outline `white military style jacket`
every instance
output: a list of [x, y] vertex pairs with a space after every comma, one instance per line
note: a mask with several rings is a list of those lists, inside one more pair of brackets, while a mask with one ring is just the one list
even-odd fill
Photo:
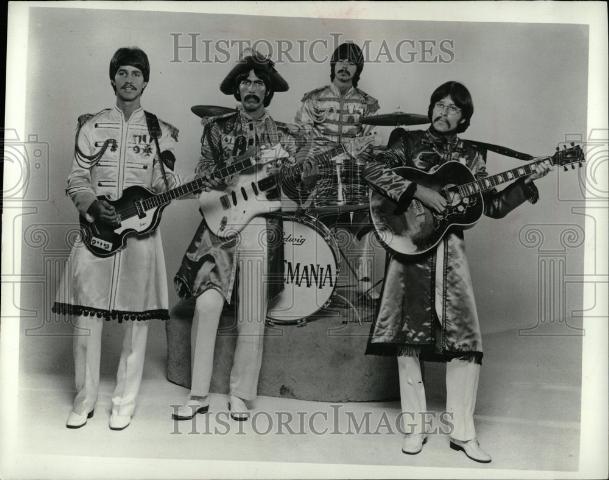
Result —
[[[168, 318], [168, 297], [165, 264], [160, 232], [156, 231], [148, 236], [140, 238], [130, 237], [124, 248], [112, 256], [103, 258], [95, 257], [81, 242], [75, 245], [66, 266], [54, 307], [55, 312], [77, 315], [94, 315], [108, 319], [129, 320], [143, 320], [153, 318]], [[93, 115], [80, 116], [76, 148], [71, 172], [67, 180], [67, 192], [80, 214], [92, 221], [86, 212], [96, 198], [102, 195], [112, 200], [119, 199], [126, 188], [135, 185], [143, 186], [157, 193], [163, 192], [166, 188], [155, 143], [149, 133], [144, 110], [139, 107], [126, 122], [121, 110], [115, 106]], [[161, 151], [173, 152], [177, 140], [178, 130], [166, 122], [160, 121], [161, 135], [158, 140]], [[178, 185], [178, 179], [169, 166], [165, 166], [165, 175], [169, 189]]]

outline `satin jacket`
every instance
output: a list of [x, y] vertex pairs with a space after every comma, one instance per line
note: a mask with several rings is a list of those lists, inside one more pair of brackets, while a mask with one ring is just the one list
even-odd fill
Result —
[[[108, 319], [168, 319], [168, 296], [165, 264], [160, 232], [158, 230], [143, 238], [129, 237], [126, 246], [110, 257], [103, 258], [95, 257], [83, 244], [78, 243], [73, 247], [58, 290], [54, 310], [59, 313], [94, 315]], [[156, 146], [148, 131], [144, 110], [140, 107], [126, 121], [121, 110], [115, 106], [93, 115], [83, 115], [79, 119], [74, 158], [71, 171], [68, 177], [66, 190], [80, 214], [91, 221], [87, 211], [98, 196], [105, 196], [112, 200], [120, 199], [124, 189], [138, 184], [157, 193], [167, 190], [165, 180], [170, 189], [180, 182], [169, 166], [165, 167], [164, 179]], [[159, 120], [161, 135], [158, 141], [162, 152], [173, 152], [179, 131], [168, 123]]]
[[[203, 122], [204, 126], [201, 141], [201, 158], [194, 172], [198, 176], [208, 175], [216, 170], [232, 163], [234, 159], [253, 147], [258, 149], [279, 143], [289, 155], [289, 159], [283, 164], [296, 164], [296, 156], [300, 148], [307, 145], [306, 133], [297, 126], [276, 122], [266, 112], [261, 118], [254, 120], [240, 109], [236, 112], [213, 118]], [[230, 303], [235, 282], [238, 255], [235, 238], [225, 239], [219, 238], [210, 231], [203, 218], [187, 250], [174, 280], [179, 297], [196, 297], [211, 287], [221, 292], [227, 302]], [[269, 258], [269, 297], [275, 296], [283, 287], [283, 244], [281, 224], [277, 218], [267, 218], [267, 234]]]
[[342, 143], [347, 140], [366, 134], [372, 127], [360, 123], [360, 117], [371, 115], [378, 111], [379, 105], [376, 99], [356, 87], [351, 87], [343, 96], [334, 84], [330, 85], [310, 91], [303, 96], [301, 105], [296, 115], [295, 122], [299, 125], [314, 130], [315, 134], [336, 143]]
[[[372, 133], [374, 127], [360, 123], [360, 118], [376, 113], [379, 109], [378, 101], [359, 88], [351, 87], [343, 96], [334, 84], [312, 90], [304, 95], [295, 119], [297, 124], [310, 131], [315, 140], [317, 150], [325, 150], [338, 143], [348, 145], [356, 138]], [[370, 159], [372, 149], [369, 148], [356, 155], [356, 160], [343, 155], [334, 159], [338, 161], [340, 157], [343, 163], [341, 177], [342, 190], [339, 194], [338, 172], [334, 172], [328, 177], [320, 177], [311, 188], [303, 188], [303, 204], [315, 207], [323, 207], [335, 205], [343, 202], [349, 205], [359, 205], [363, 202], [367, 202], [367, 187], [360, 174], [362, 165]], [[370, 220], [367, 211], [361, 211], [351, 215], [325, 216], [323, 221], [329, 225], [341, 223], [354, 229], [354, 233], [361, 235], [370, 229]]]
[[[407, 257], [388, 252], [386, 272], [380, 308], [370, 334], [368, 353], [379, 354], [411, 353], [417, 349], [430, 350], [445, 357], [460, 357], [482, 361], [482, 342], [472, 283], [465, 251], [462, 229], [452, 228], [434, 250], [418, 256]], [[429, 131], [406, 131], [399, 129], [391, 133], [395, 141], [371, 163], [366, 171], [366, 179], [376, 190], [394, 200], [400, 208], [406, 208], [413, 197], [416, 186], [390, 170], [400, 166], [414, 167], [427, 172], [449, 161], [457, 161], [467, 166], [478, 179], [487, 176], [485, 152], [455, 136], [446, 139]], [[494, 218], [501, 218], [525, 201], [537, 202], [538, 191], [532, 183], [526, 185], [521, 178], [500, 192], [494, 190], [485, 194], [485, 215]]]

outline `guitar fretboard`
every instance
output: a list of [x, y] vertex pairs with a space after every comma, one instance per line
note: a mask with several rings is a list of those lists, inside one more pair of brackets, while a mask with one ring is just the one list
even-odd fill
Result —
[[533, 165], [534, 166], [541, 163], [552, 157], [544, 157], [534, 162], [494, 175], [482, 178], [473, 182], [463, 184], [458, 186], [458, 191], [461, 196], [469, 196], [481, 193], [492, 189], [496, 186], [534, 173]]
[[[338, 155], [347, 152], [344, 146], [341, 144], [325, 152], [315, 155], [314, 159], [322, 169], [328, 165], [332, 165], [332, 159]], [[304, 164], [300, 163], [286, 169], [282, 173], [283, 176], [282, 181], [295, 181], [302, 173]]]
[[[204, 182], [208, 180], [203, 178], [199, 178], [190, 182], [181, 185], [171, 190], [148, 198], [142, 201], [142, 205], [145, 211], [168, 203], [175, 199], [182, 197], [200, 190], [204, 187]], [[210, 177], [215, 180], [220, 180], [254, 166], [254, 162], [250, 157], [241, 161], [232, 164], [215, 171]]]
[[[206, 182], [205, 178], [199, 178], [192, 181], [160, 194], [155, 195], [141, 201], [141, 207], [145, 210], [150, 210], [169, 203], [173, 200], [201, 190]], [[254, 152], [248, 152], [243, 155], [244, 159], [215, 171], [210, 177], [215, 180], [220, 180], [243, 171], [255, 165]], [[346, 152], [345, 147], [341, 144], [325, 152], [315, 155], [314, 160], [320, 165], [329, 164], [334, 156]], [[288, 181], [296, 178], [302, 173], [303, 165], [299, 164], [286, 169], [282, 173], [283, 176], [282, 181]], [[272, 175], [257, 182], [261, 191], [265, 191], [272, 187], [276, 181], [276, 175]], [[137, 208], [132, 206], [118, 213], [124, 218], [137, 214]]]

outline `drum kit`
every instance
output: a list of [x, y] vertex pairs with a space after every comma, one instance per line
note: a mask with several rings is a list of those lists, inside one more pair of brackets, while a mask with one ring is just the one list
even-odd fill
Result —
[[[363, 178], [364, 161], [357, 158], [348, 158], [339, 156], [334, 159], [331, 171], [321, 171], [320, 179], [316, 184], [314, 192], [304, 204], [304, 209], [283, 214], [284, 272], [284, 289], [273, 301], [266, 317], [271, 325], [304, 325], [317, 317], [328, 315], [330, 305], [337, 299], [352, 308], [360, 322], [360, 314], [345, 291], [357, 287], [359, 282], [356, 270], [349, 259], [352, 255], [345, 255], [344, 239], [334, 223], [337, 218], [349, 218], [353, 220], [355, 212], [369, 210], [368, 188]], [[409, 126], [430, 123], [426, 115], [395, 112], [364, 117], [359, 120], [362, 124], [380, 126]], [[198, 105], [190, 108], [194, 114], [204, 119], [232, 113], [234, 109], [210, 105]]]

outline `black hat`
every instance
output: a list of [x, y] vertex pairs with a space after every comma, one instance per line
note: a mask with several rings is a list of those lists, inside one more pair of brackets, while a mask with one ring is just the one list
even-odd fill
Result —
[[350, 42], [346, 42], [339, 45], [335, 50], [332, 55], [331, 59], [331, 63], [335, 63], [341, 59], [347, 59], [352, 62], [358, 66], [363, 65], [364, 61], [364, 57], [362, 51], [359, 46], [354, 43]]
[[270, 87], [273, 92], [283, 92], [288, 91], [289, 85], [274, 68], [274, 64], [269, 58], [264, 56], [257, 51], [253, 51], [252, 55], [245, 56], [237, 63], [221, 83], [220, 88], [223, 94], [232, 95], [235, 93], [235, 81], [238, 76], [244, 73], [248, 73], [251, 69], [263, 70], [267, 75], [271, 84]]

